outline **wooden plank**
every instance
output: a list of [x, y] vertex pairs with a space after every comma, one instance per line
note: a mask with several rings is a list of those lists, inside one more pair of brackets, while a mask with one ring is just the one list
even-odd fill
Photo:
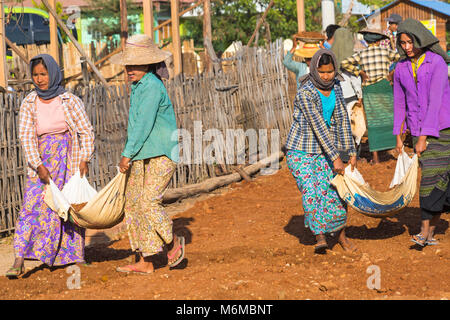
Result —
[[[58, 46], [57, 27], [57, 22], [54, 16], [50, 15], [49, 20], [50, 42], [50, 55], [54, 58], [58, 65], [60, 63]], [[56, 0], [49, 0], [49, 5], [50, 5], [52, 9], [56, 11]]]
[[171, 6], [172, 31], [173, 56], [174, 70], [174, 76], [179, 75], [182, 71], [182, 60], [181, 43], [180, 36], [179, 13], [179, 0], [170, 0]]
[[0, 52], [2, 53], [0, 56], [0, 87], [7, 88], [8, 84], [7, 80], [8, 76], [8, 70], [6, 62], [6, 55], [4, 54], [6, 51], [5, 38], [6, 32], [5, 34], [4, 17], [4, 0], [0, 0]]

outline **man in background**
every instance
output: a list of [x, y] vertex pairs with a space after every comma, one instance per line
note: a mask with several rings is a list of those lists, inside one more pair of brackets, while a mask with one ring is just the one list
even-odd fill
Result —
[[389, 39], [382, 40], [380, 44], [380, 47], [386, 49], [397, 51], [396, 46], [396, 40], [398, 24], [402, 21], [402, 17], [399, 15], [394, 13], [389, 16], [389, 17], [385, 19], [388, 23], [388, 27], [384, 32], [384, 33]]

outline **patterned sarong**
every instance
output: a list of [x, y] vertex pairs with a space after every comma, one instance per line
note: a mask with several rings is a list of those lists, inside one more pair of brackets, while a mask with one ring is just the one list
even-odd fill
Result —
[[332, 165], [330, 161], [322, 154], [314, 154], [293, 150], [287, 151], [287, 164], [290, 171], [296, 180], [299, 189], [302, 195], [302, 202], [305, 215], [305, 227], [309, 228], [314, 235], [330, 233], [340, 230], [345, 226], [347, 218], [347, 212], [345, 203], [340, 198], [336, 190], [330, 183], [333, 178]]
[[[442, 212], [445, 205], [450, 205], [450, 128], [440, 131], [440, 138], [430, 137], [432, 136], [427, 137], [427, 149], [421, 155], [419, 159], [422, 168], [420, 190], [420, 204], [422, 208], [436, 212]], [[414, 147], [417, 142], [418, 138], [413, 136]]]
[[[32, 178], [28, 177], [25, 189], [23, 206], [18, 216], [14, 238], [14, 246], [15, 256], [30, 259], [37, 259], [50, 266], [71, 264], [84, 261], [84, 236], [85, 230], [74, 225], [69, 222], [63, 222], [60, 217], [45, 204], [43, 200], [44, 185], [37, 176]], [[38, 139], [38, 149], [43, 164], [49, 171], [52, 179], [61, 190], [69, 178], [69, 170], [67, 162], [71, 149], [71, 136], [69, 132], [62, 134], [46, 135]]]
[[389, 82], [385, 79], [373, 84], [363, 87], [363, 101], [365, 113], [367, 121], [369, 146], [370, 152], [391, 149], [395, 148], [396, 144], [396, 137], [392, 134], [393, 130], [393, 90]]
[[125, 218], [132, 250], [141, 252], [145, 256], [153, 255], [163, 250], [164, 243], [168, 244], [173, 241], [172, 221], [162, 205], [162, 198], [176, 168], [176, 164], [165, 156], [161, 156], [149, 159], [133, 161], [127, 182], [126, 191]]

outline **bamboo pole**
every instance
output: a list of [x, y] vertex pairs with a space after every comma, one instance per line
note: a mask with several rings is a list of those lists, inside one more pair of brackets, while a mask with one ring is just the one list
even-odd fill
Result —
[[172, 40], [173, 50], [174, 72], [176, 76], [182, 72], [182, 61], [181, 44], [179, 28], [179, 0], [171, 0], [171, 7], [172, 29]]
[[[126, 0], [120, 0], [120, 14], [121, 32], [120, 37], [121, 35], [121, 47], [123, 52], [125, 52], [126, 41], [128, 37], [128, 25], [127, 16], [128, 18], [127, 11], [127, 7]], [[128, 79], [127, 74], [128, 73], [124, 72], [124, 81], [128, 86]]]
[[[182, 11], [177, 15], [180, 17], [184, 15], [184, 14], [190, 11], [191, 11], [199, 6], [203, 3], [203, 0], [199, 0], [198, 2], [186, 9]], [[172, 19], [168, 19], [160, 24], [154, 28], [154, 31], [156, 31], [160, 29], [164, 26], [170, 24], [172, 21]]]
[[0, 13], [0, 52], [2, 53], [0, 56], [0, 86], [6, 89], [8, 84], [7, 79], [8, 81], [8, 76], [7, 74], [8, 70], [6, 62], [6, 47], [5, 42], [6, 34], [5, 36], [4, 15], [4, 1], [0, 0], [0, 8], [1, 6]]
[[305, 21], [304, 0], [297, 0], [297, 12], [298, 28], [298, 32], [301, 32], [306, 31], [305, 22]]
[[47, 0], [41, 0], [44, 5], [46, 6], [50, 13], [50, 14], [54, 16], [58, 24], [63, 30], [67, 35], [81, 55], [86, 58], [86, 61], [92, 69], [96, 75], [105, 86], [109, 86], [106, 80], [95, 66], [91, 59], [89, 59], [89, 58], [82, 48], [78, 42], [74, 37], [62, 20], [58, 17], [56, 12], [50, 6]]
[[259, 20], [255, 29], [250, 39], [247, 44], [247, 46], [251, 46], [250, 45], [253, 41], [258, 31], [265, 19], [270, 9], [273, 5], [274, 4], [274, 0], [271, 0], [263, 15], [260, 20]]
[[153, 39], [154, 39], [153, 28], [154, 21], [153, 12], [153, 5], [152, 0], [143, 0], [143, 5], [144, 25], [144, 33]]
[[[50, 14], [49, 20], [50, 40], [50, 54], [55, 60], [58, 64], [60, 63], [59, 58], [58, 42], [57, 31], [57, 23], [55, 18], [51, 15]], [[49, 0], [49, 4], [52, 8], [52, 9], [56, 11], [56, 0]]]
[[8, 46], [26, 63], [27, 65], [29, 62], [29, 58], [28, 60], [27, 51], [25, 54], [11, 41], [5, 36], [5, 41]]
[[[210, 6], [211, 6], [210, 1], [211, 0], [204, 0], [203, 13], [203, 36], [204, 40], [208, 39], [212, 39], [211, 17]], [[205, 51], [205, 69], [208, 73], [211, 72], [212, 68], [212, 60], [211, 62], [212, 57], [208, 54], [208, 51]], [[206, 44], [205, 47], [206, 49]]]

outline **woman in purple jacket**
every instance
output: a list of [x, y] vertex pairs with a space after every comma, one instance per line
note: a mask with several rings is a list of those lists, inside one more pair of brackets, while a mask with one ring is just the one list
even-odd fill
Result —
[[397, 151], [401, 152], [403, 145], [401, 135], [407, 128], [412, 135], [415, 151], [419, 157], [421, 166], [420, 205], [422, 216], [422, 224], [420, 233], [412, 237], [412, 241], [422, 246], [438, 244], [433, 237], [436, 225], [440, 219], [442, 213], [448, 212], [450, 203], [450, 92], [447, 71], [447, 64], [450, 59], [439, 45], [439, 40], [418, 21], [413, 19], [407, 19], [399, 24], [398, 31], [397, 48], [402, 58], [396, 67], [394, 78], [394, 119], [393, 134], [397, 136]]

